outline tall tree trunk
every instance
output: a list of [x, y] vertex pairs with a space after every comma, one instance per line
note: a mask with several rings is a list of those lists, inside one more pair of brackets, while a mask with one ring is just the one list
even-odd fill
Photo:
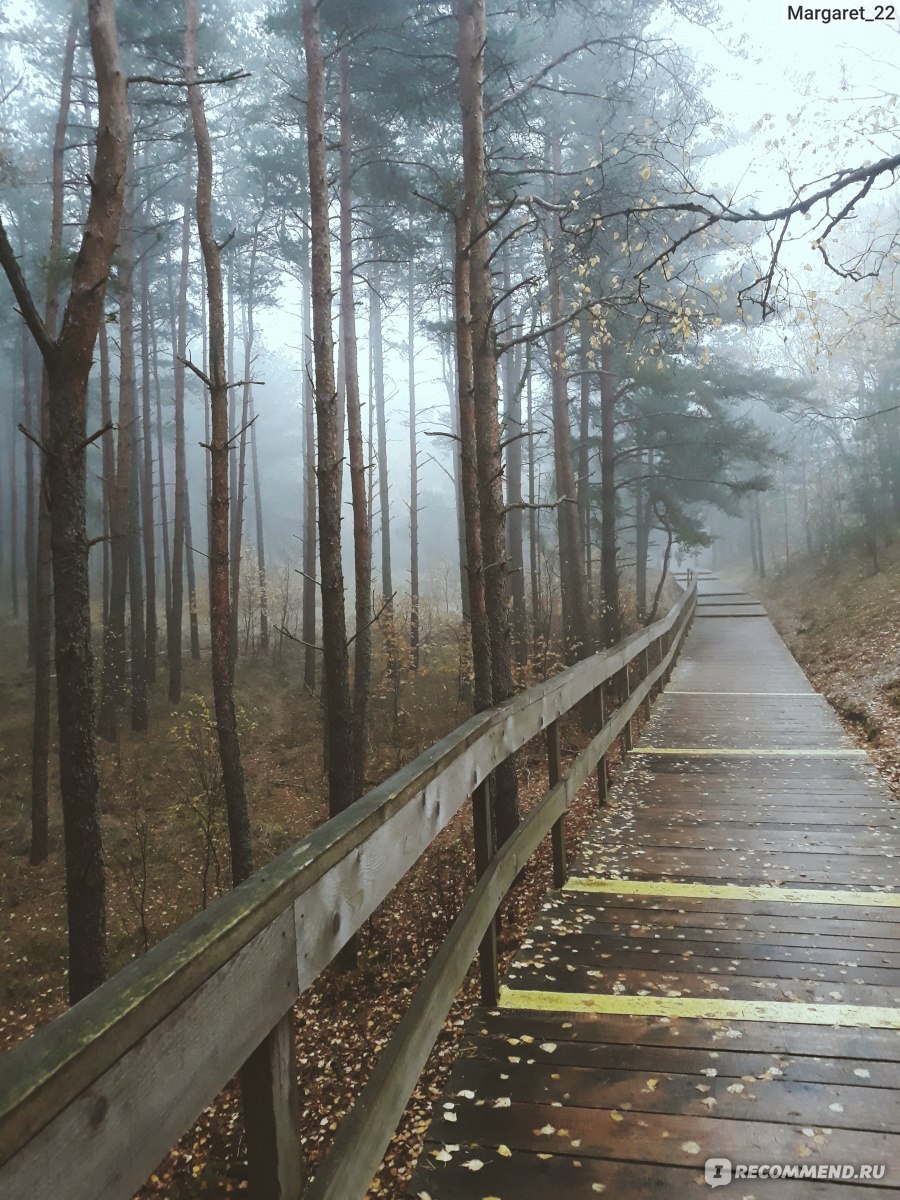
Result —
[[[465, 510], [463, 501], [459, 409], [459, 391], [455, 358], [449, 351], [446, 341], [442, 338], [440, 343], [443, 375], [448, 394], [453, 451], [452, 455], [454, 487], [456, 504], [458, 559], [462, 617], [465, 624], [470, 623], [468, 573], [466, 552]], [[455, 266], [456, 260], [455, 229], [451, 228], [449, 232], [449, 245], [447, 249], [447, 257], [454, 266], [454, 281], [456, 276]], [[439, 317], [442, 328], [445, 324], [439, 299]], [[454, 318], [454, 330], [457, 323]]]
[[134, 420], [133, 339], [133, 216], [131, 200], [133, 189], [133, 165], [129, 148], [128, 178], [125, 183], [126, 197], [121, 234], [121, 265], [117, 282], [119, 319], [119, 344], [120, 358], [115, 477], [110, 490], [110, 589], [108, 621], [104, 632], [102, 681], [98, 732], [104, 740], [115, 741], [118, 736], [118, 710], [125, 702], [127, 670], [126, 622], [131, 526], [130, 495], [132, 464], [132, 424]]
[[17, 434], [17, 414], [18, 390], [13, 372], [14, 379], [10, 410], [10, 426], [8, 431], [9, 479], [9, 511], [6, 524], [9, 536], [10, 566], [9, 576], [11, 609], [13, 620], [17, 621], [19, 617], [19, 583], [18, 572], [19, 554], [18, 497], [19, 486], [18, 475], [18, 460], [19, 438]]
[[[35, 447], [31, 439], [25, 439], [25, 510], [24, 553], [28, 625], [28, 665], [33, 667], [36, 653], [37, 610], [37, 512], [39, 501], [36, 489]], [[25, 427], [34, 433], [38, 430], [35, 424], [36, 408], [32, 385], [31, 360], [32, 352], [27, 329], [22, 325], [22, 358], [24, 419]]]
[[[562, 232], [560, 228], [547, 254], [551, 331], [549, 337], [553, 423], [553, 440], [560, 567], [560, 581], [566, 661], [572, 663], [592, 650], [588, 615], [583, 544], [583, 526], [579, 520], [578, 497], [574, 470], [569, 409], [567, 343], [559, 259]], [[550, 142], [550, 158], [557, 180], [562, 172], [560, 139], [555, 133]]]
[[[31, 767], [31, 835], [30, 862], [35, 865], [45, 860], [49, 850], [49, 766], [51, 707], [51, 675], [54, 608], [51, 549], [50, 515], [47, 498], [46, 466], [44, 465], [38, 498], [38, 526], [36, 551], [34, 697]], [[45, 445], [49, 433], [47, 395], [41, 403], [41, 426]]]
[[602, 625], [604, 646], [616, 645], [622, 638], [617, 551], [617, 502], [615, 476], [615, 381], [612, 371], [612, 351], [608, 345], [602, 345], [601, 352], [600, 387], [601, 409], [601, 559]]
[[186, 475], [184, 501], [186, 568], [188, 587], [189, 619], [191, 655], [193, 661], [199, 661], [201, 657], [199, 634], [199, 623], [197, 603], [197, 588], [195, 564], [195, 556], [192, 529], [190, 499], [190, 482]]
[[586, 603], [589, 620], [592, 607], [592, 590], [593, 578], [590, 485], [590, 457], [589, 453], [591, 377], [590, 369], [592, 365], [590, 340], [591, 336], [589, 315], [582, 313], [579, 324], [581, 384], [580, 391], [578, 465], [577, 496], [585, 567], [586, 593]]
[[[8, 528], [8, 522], [6, 516], [2, 487], [0, 487], [0, 585], [4, 578], [6, 565], [5, 561], [6, 547], [4, 536]], [[10, 410], [9, 414], [10, 422], [7, 441], [16, 442], [17, 410], [16, 397], [17, 393], [15, 377], [15, 366], [13, 366], [13, 388], [10, 400]]]
[[304, 231], [303, 246], [302, 301], [303, 317], [303, 417], [304, 421], [303, 442], [304, 466], [303, 575], [302, 606], [302, 637], [305, 644], [304, 655], [304, 685], [311, 693], [315, 691], [317, 670], [316, 663], [316, 502], [315, 437], [314, 426], [313, 349], [311, 325], [309, 247], [308, 235]]
[[[112, 505], [112, 491], [115, 480], [115, 440], [111, 433], [102, 438], [102, 506], [103, 518], [102, 611], [102, 628], [106, 628], [109, 618], [110, 572], [110, 513]], [[101, 425], [107, 429], [112, 430], [111, 376], [107, 326], [105, 320], [101, 323], [98, 337], [100, 366]]]
[[750, 542], [752, 569], [754, 575], [759, 575], [759, 560], [757, 544], [754, 509], [751, 502], [749, 514], [749, 524]]
[[[418, 670], [420, 630], [418, 515], [418, 467], [415, 356], [415, 290], [414, 261], [411, 257], [408, 269], [408, 344], [407, 348], [408, 368], [410, 481], [409, 513], [410, 517], [410, 663], [413, 670]], [[412, 220], [409, 228], [412, 235]]]
[[[141, 288], [141, 380], [143, 449], [142, 500], [143, 545], [146, 592], [145, 666], [147, 685], [155, 683], [158, 627], [157, 622], [155, 522], [154, 517], [154, 488], [151, 380], [149, 256], [145, 252], [141, 258], [140, 278]], [[149, 203], [145, 209], [144, 224], [149, 225]]]
[[[129, 576], [131, 683], [131, 727], [134, 732], [145, 732], [148, 727], [148, 696], [146, 635], [144, 603], [143, 553], [144, 549], [141, 524], [141, 504], [140, 465], [142, 449], [141, 442], [141, 426], [135, 410], [131, 428], [132, 450], [132, 467], [129, 485], [130, 524], [129, 533]], [[132, 355], [132, 394], [134, 395], [133, 355]]]
[[368, 729], [367, 721], [371, 668], [371, 556], [361, 412], [356, 323], [353, 282], [351, 170], [352, 166], [352, 133], [350, 115], [349, 63], [345, 52], [340, 56], [340, 278], [341, 322], [344, 356], [347, 425], [348, 430], [353, 531], [355, 588], [355, 621], [353, 706], [350, 754], [352, 762], [354, 799], [365, 791], [365, 769]]
[[130, 608], [131, 702], [131, 728], [137, 732], [146, 731], [148, 723], [146, 664], [146, 639], [144, 605], [140, 492], [141, 453], [140, 426], [136, 400], [134, 341], [134, 163], [130, 163], [131, 178], [127, 185], [120, 249], [121, 258], [120, 277], [121, 298], [119, 311], [120, 369], [119, 446], [125, 438], [128, 442], [125, 503], [127, 508], [126, 541], [127, 575]]
[[263, 655], [268, 651], [269, 643], [268, 598], [261, 481], [259, 469], [257, 444], [256, 417], [253, 395], [251, 391], [249, 420], [250, 424], [251, 458], [253, 477], [257, 559], [257, 571], [259, 590], [260, 618], [260, 638], [259, 643], [260, 651]]
[[233, 507], [231, 557], [231, 575], [232, 653], [236, 662], [238, 647], [238, 632], [242, 554], [248, 430], [252, 387], [251, 382], [253, 345], [255, 332], [253, 312], [256, 264], [259, 233], [259, 218], [257, 218], [251, 243], [248, 278], [244, 280], [246, 299], [241, 305], [242, 327], [242, 340], [244, 352], [243, 379], [240, 424], [237, 431], [232, 434], [239, 444], [236, 490], [233, 494]]
[[[518, 353], [507, 351], [503, 358], [504, 425], [507, 445], [506, 455], [507, 503], [506, 535], [509, 572], [509, 586], [513, 617], [513, 635], [517, 664], [523, 668], [527, 660], [528, 646], [523, 549], [522, 470], [522, 397], [521, 359]], [[509, 335], [513, 335], [517, 327], [514, 317], [512, 300], [509, 294], [511, 287], [509, 256], [505, 244], [502, 253], [503, 285], [507, 298], [504, 304], [504, 322]], [[530, 366], [530, 355], [526, 360], [526, 371]]]
[[152, 300], [149, 310], [152, 363], [155, 403], [157, 457], [159, 486], [160, 533], [163, 556], [164, 607], [167, 617], [171, 608], [172, 580], [169, 519], [164, 435], [163, 434], [162, 396], [160, 382], [156, 327], [153, 317]]
[[635, 487], [635, 509], [636, 599], [638, 618], [643, 621], [647, 614], [647, 562], [649, 547], [650, 523], [651, 508], [644, 475], [644, 454], [647, 454], [648, 475], [652, 460], [652, 451], [641, 451], [637, 458], [637, 479]]
[[766, 578], [766, 563], [764, 545], [762, 520], [760, 499], [757, 492], [754, 496], [754, 508], [756, 531], [758, 563], [759, 574], [761, 578]]
[[[33, 582], [29, 604], [30, 652], [34, 673], [31, 770], [31, 832], [29, 860], [33, 866], [45, 861], [49, 852], [49, 765], [51, 710], [51, 675], [53, 608], [50, 520], [43, 463], [38, 462], [38, 484], [35, 492], [34, 444], [28, 439], [26, 450], [26, 569]], [[30, 347], [27, 330], [23, 324], [23, 376], [25, 384], [25, 419], [28, 430], [38, 433], [43, 444], [48, 440], [48, 377], [45, 369], [42, 373], [41, 396], [37, 405], [32, 404], [30, 379]], [[48, 329], [55, 335], [58, 317], [57, 284], [51, 271], [48, 285], [45, 318]], [[61, 234], [62, 192], [62, 161], [59, 166], [59, 226], [53, 221], [53, 232]], [[69, 30], [74, 52], [74, 33], [77, 27], [74, 16]], [[51, 260], [59, 253], [59, 245], [52, 238]], [[63, 137], [67, 121], [61, 120]]]
[[188, 155], [184, 167], [180, 258], [178, 281], [174, 373], [175, 469], [174, 510], [172, 548], [172, 600], [167, 627], [167, 641], [169, 676], [169, 701], [173, 706], [181, 702], [183, 665], [182, 627], [184, 594], [185, 537], [185, 503], [187, 484], [185, 422], [185, 361], [187, 353], [187, 302], [189, 277], [192, 165]]
[[310, 185], [313, 337], [315, 359], [320, 560], [326, 716], [328, 726], [327, 753], [330, 815], [343, 811], [353, 800], [353, 766], [346, 749], [352, 743], [352, 722], [341, 549], [341, 491], [342, 451], [338, 436], [338, 401], [334, 373], [334, 346], [331, 316], [331, 267], [329, 213], [329, 189], [325, 136], [325, 69], [320, 30], [319, 7], [315, 0], [303, 0], [303, 30], [307, 77], [307, 139]]
[[531, 371], [529, 371], [526, 384], [528, 442], [529, 456], [528, 490], [529, 566], [531, 603], [532, 641], [536, 646], [542, 628], [539, 565], [539, 512], [537, 508], [537, 478], [535, 444], [533, 392]]
[[225, 367], [225, 333], [222, 277], [219, 248], [215, 237], [212, 208], [212, 151], [202, 92], [197, 80], [198, 0], [186, 0], [185, 59], [184, 70], [197, 154], [196, 218], [206, 276], [209, 319], [209, 375], [205, 381], [209, 389], [211, 421], [211, 476], [210, 613], [213, 685], [218, 739], [230, 839], [232, 881], [235, 886], [248, 877], [252, 870], [251, 830], [234, 705], [229, 603], [229, 473], [228, 384]]
[[[209, 372], [207, 297], [206, 289], [201, 287], [200, 291], [201, 309], [201, 359], [203, 373], [208, 376]], [[211, 541], [212, 535], [212, 514], [210, 506], [212, 491], [212, 469], [211, 458], [208, 453], [205, 457], [205, 473], [206, 477], [205, 506], [207, 517], [207, 547]], [[209, 445], [211, 441], [210, 409], [208, 405], [204, 405], [204, 433], [205, 445]]]
[[[229, 492], [232, 502], [230, 518], [230, 547], [235, 545], [234, 524], [237, 515], [234, 500], [237, 494], [238, 485], [237, 394], [237, 388], [231, 387], [229, 394], [228, 420], [229, 424]], [[232, 383], [236, 383], [235, 352], [236, 328], [234, 297], [234, 278], [235, 256], [232, 251], [228, 257], [227, 282], [227, 377]], [[235, 647], [237, 640], [237, 614], [232, 612], [232, 636]]]
[[367, 414], [367, 451], [369, 467], [367, 475], [367, 507], [370, 536], [370, 559], [371, 557], [371, 544], [374, 514], [374, 501], [376, 481], [374, 466], [376, 461], [375, 430], [374, 412], [375, 408], [373, 400], [374, 392], [374, 361], [371, 338], [368, 338]]
[[45, 468], [51, 523], [51, 541], [55, 597], [56, 655], [60, 757], [60, 784], [63, 807], [69, 935], [69, 997], [74, 1003], [106, 978], [105, 891], [94, 724], [94, 700], [85, 477], [87, 384], [98, 328], [103, 316], [105, 285], [114, 252], [123, 203], [127, 153], [127, 98], [125, 77], [119, 66], [114, 0], [89, 0], [88, 17], [98, 99], [97, 143], [89, 209], [58, 339], [54, 323], [42, 323], [5, 231], [0, 223], [0, 263], [8, 276], [19, 307], [43, 355], [48, 377], [48, 421]]
[[[493, 307], [483, 97], [485, 43], [487, 35], [484, 0], [457, 0], [459, 73], [463, 131], [464, 217], [467, 236], [466, 255], [469, 265], [470, 316], [478, 483], [485, 594], [491, 645], [492, 701], [497, 704], [514, 693], [514, 679], [512, 670], [498, 401], [497, 370], [492, 321]], [[518, 826], [519, 818], [515, 764], [511, 757], [497, 768], [495, 817], [498, 843], [502, 844]]]
[[372, 285], [369, 293], [370, 305], [370, 333], [373, 361], [374, 396], [376, 415], [378, 454], [378, 474], [380, 521], [381, 579], [382, 599], [389, 617], [392, 611], [391, 598], [393, 594], [390, 518], [389, 473], [388, 467], [382, 322], [380, 265], [375, 263]]
[[458, 416], [462, 497], [466, 546], [468, 603], [473, 657], [474, 699], [476, 712], [489, 708], [492, 702], [491, 645], [485, 595], [478, 485], [471, 328], [470, 276], [468, 255], [469, 227], [464, 217], [459, 215], [456, 222], [454, 285], [458, 396]]

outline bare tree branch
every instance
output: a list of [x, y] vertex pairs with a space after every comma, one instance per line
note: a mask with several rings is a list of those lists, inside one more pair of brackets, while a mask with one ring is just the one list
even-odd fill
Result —
[[24, 277], [18, 260], [9, 241], [3, 222], [0, 219], [0, 264], [3, 268], [19, 306], [19, 310], [38, 346], [45, 361], [52, 359], [56, 350], [56, 344], [48, 332], [40, 315]]

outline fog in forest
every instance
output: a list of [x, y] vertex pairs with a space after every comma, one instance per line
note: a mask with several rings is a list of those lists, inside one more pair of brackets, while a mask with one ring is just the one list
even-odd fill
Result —
[[[801, 569], [828, 573], [849, 558], [874, 577], [891, 557], [900, 518], [900, 344], [898, 332], [898, 25], [891, 5], [839, 11], [733, 0], [299, 0], [295, 2], [18, 0], [0, 9], [0, 902], [14, 916], [1, 951], [0, 1040], [10, 1045], [91, 992], [328, 820], [351, 821], [347, 810], [459, 726], [677, 614], [692, 570], [720, 570], [744, 590]], [[477, 824], [440, 851], [440, 883], [402, 910], [434, 924], [394, 941], [428, 961], [462, 903], [466, 870], [484, 871]], [[533, 800], [531, 767], [523, 750], [466, 785], [487, 804], [483, 835], [495, 849], [515, 836]], [[370, 927], [337, 945], [343, 970], [374, 978], [380, 962]], [[307, 1111], [314, 1160], [325, 1145], [332, 1107]], [[590, 703], [629, 699], [628, 665]]]

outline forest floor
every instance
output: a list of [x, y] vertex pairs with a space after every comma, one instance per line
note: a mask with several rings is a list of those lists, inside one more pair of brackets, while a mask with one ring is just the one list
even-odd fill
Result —
[[[153, 692], [151, 732], [136, 736], [127, 729], [127, 713], [118, 744], [101, 746], [102, 801], [107, 872], [111, 970], [117, 969], [165, 936], [229, 886], [226, 830], [210, 709], [209, 665], [186, 660], [183, 703], [175, 710], [167, 704], [164, 661]], [[301, 1136], [310, 1178], [326, 1152], [339, 1120], [348, 1110], [470, 891], [475, 857], [465, 808], [368, 922], [360, 936], [358, 970], [349, 974], [330, 967], [296, 1006], [297, 1058], [303, 1104]], [[65, 1009], [65, 906], [60, 817], [51, 779], [51, 855], [40, 867], [28, 865], [31, 673], [23, 659], [23, 628], [0, 626], [0, 913], [0, 1050], [7, 1049]], [[253, 825], [255, 863], [261, 865], [327, 818], [319, 701], [303, 689], [299, 647], [288, 645], [282, 661], [246, 657], [238, 665], [236, 691]], [[470, 715], [465, 630], [450, 615], [434, 615], [427, 627], [420, 670], [378, 674], [372, 700], [369, 784], [377, 783]], [[247, 1188], [238, 1092], [233, 1084], [222, 1094], [147, 1181], [139, 1196], [184, 1200], [242, 1194]], [[461, 1031], [478, 995], [474, 970], [451, 1011], [369, 1195], [401, 1198], [423, 1141], [433, 1102], [440, 1095]], [[549, 845], [541, 847], [502, 909], [500, 950], [505, 967], [553, 883]], [[547, 787], [544, 749], [539, 738], [517, 756], [523, 811], [539, 799]], [[570, 856], [596, 817], [596, 789], [586, 785], [566, 821]], [[564, 761], [573, 756], [585, 739], [574, 723], [563, 727]], [[551, 673], [562, 664], [550, 656], [532, 668], [534, 680]]]
[[757, 577], [736, 575], [750, 592], [760, 597], [782, 637], [818, 691], [825, 695], [857, 742], [868, 750], [896, 796], [900, 797], [900, 543], [896, 542], [883, 553], [881, 571], [873, 573], [870, 559], [849, 552], [834, 561], [804, 559], [762, 580]]

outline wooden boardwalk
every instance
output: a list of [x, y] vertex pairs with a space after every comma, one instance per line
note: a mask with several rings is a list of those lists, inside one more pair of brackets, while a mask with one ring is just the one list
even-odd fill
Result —
[[[800, 1179], [735, 1178], [725, 1196], [848, 1199], [900, 1195], [900, 812], [864, 752], [856, 749], [823, 698], [814, 692], [756, 600], [713, 578], [701, 580], [698, 614], [680, 662], [563, 891], [551, 894], [506, 978], [497, 1010], [478, 1010], [435, 1116], [408, 1195], [441, 1200], [678, 1196], [706, 1192], [704, 1160], [725, 1157], [737, 1165], [786, 1164]], [[882, 1166], [867, 1179], [826, 1179], [829, 1167]]]

